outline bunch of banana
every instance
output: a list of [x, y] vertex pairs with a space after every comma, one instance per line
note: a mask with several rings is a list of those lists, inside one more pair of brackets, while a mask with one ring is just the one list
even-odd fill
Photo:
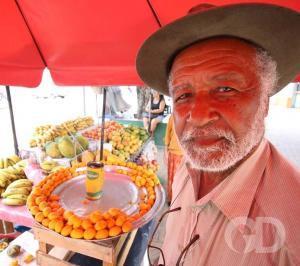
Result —
[[21, 160], [12, 166], [2, 169], [0, 169], [0, 187], [5, 188], [12, 182], [15, 180], [19, 179], [26, 178], [24, 171], [25, 166], [26, 168], [27, 161], [25, 160]]
[[6, 168], [15, 164], [21, 160], [21, 158], [19, 156], [15, 155], [11, 155], [11, 156], [4, 158], [0, 158], [0, 169]]
[[50, 160], [45, 160], [47, 161], [42, 161], [44, 162], [40, 163], [41, 170], [42, 169], [47, 172], [51, 172], [54, 168], [58, 166], [58, 163], [56, 161]]
[[32, 189], [33, 184], [31, 180], [25, 179], [20, 179], [11, 183], [1, 195], [3, 198], [2, 202], [3, 204], [16, 206], [25, 205], [28, 197]]

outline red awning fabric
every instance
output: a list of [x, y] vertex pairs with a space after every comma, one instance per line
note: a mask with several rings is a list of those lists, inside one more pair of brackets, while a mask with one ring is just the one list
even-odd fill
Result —
[[[150, 34], [158, 29], [160, 25], [164, 25], [186, 14], [190, 8], [200, 3], [200, 0], [143, 0], [121, 1], [78, 0], [74, 1], [64, 0], [57, 1], [45, 0], [0, 0], [0, 15], [0, 84], [7, 85], [34, 87], [40, 83], [43, 70], [46, 66], [50, 71], [54, 82], [59, 85], [143, 85], [135, 70], [135, 60], [137, 52], [142, 43]], [[281, 5], [300, 11], [300, 0], [265, 0], [261, 1], [221, 0], [205, 1], [216, 5], [246, 2], [261, 2]]]
[[15, 2], [10, 0], [1, 0], [0, 3], [0, 55], [0, 84], [5, 85], [23, 86], [30, 87], [35, 87], [41, 82], [42, 72], [45, 66], [40, 56], [35, 44], [20, 12], [19, 11]]

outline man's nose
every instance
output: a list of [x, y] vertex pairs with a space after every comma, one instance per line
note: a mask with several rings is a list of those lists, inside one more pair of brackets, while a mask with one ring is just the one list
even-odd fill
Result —
[[214, 122], [218, 120], [219, 120], [220, 116], [218, 112], [214, 106], [213, 105], [211, 100], [209, 96], [205, 97], [201, 96], [203, 97], [196, 98], [194, 102], [192, 103], [188, 112], [188, 116], [187, 121], [188, 122], [198, 127], [202, 127], [206, 125]]

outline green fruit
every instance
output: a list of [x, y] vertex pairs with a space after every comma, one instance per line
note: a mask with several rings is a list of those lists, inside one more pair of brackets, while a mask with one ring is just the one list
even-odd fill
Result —
[[58, 147], [58, 144], [54, 142], [49, 142], [51, 143], [46, 144], [45, 148], [46, 152], [47, 155], [53, 158], [61, 158], [62, 156], [62, 155]]
[[89, 143], [87, 139], [81, 135], [80, 135], [76, 136], [76, 138], [77, 140], [83, 148], [85, 150], [89, 149], [88, 148]]
[[75, 157], [76, 154], [74, 146], [70, 137], [68, 136], [64, 136], [59, 140], [58, 147], [60, 152], [64, 157], [71, 158]]

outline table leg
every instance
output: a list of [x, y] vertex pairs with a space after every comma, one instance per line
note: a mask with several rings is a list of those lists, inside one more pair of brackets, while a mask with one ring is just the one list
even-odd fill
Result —
[[0, 220], [0, 234], [5, 234], [4, 225], [3, 227], [3, 222], [4, 221]]
[[5, 231], [6, 234], [11, 233], [15, 232], [14, 231], [14, 228], [13, 223], [5, 221], [3, 221], [3, 223]]

